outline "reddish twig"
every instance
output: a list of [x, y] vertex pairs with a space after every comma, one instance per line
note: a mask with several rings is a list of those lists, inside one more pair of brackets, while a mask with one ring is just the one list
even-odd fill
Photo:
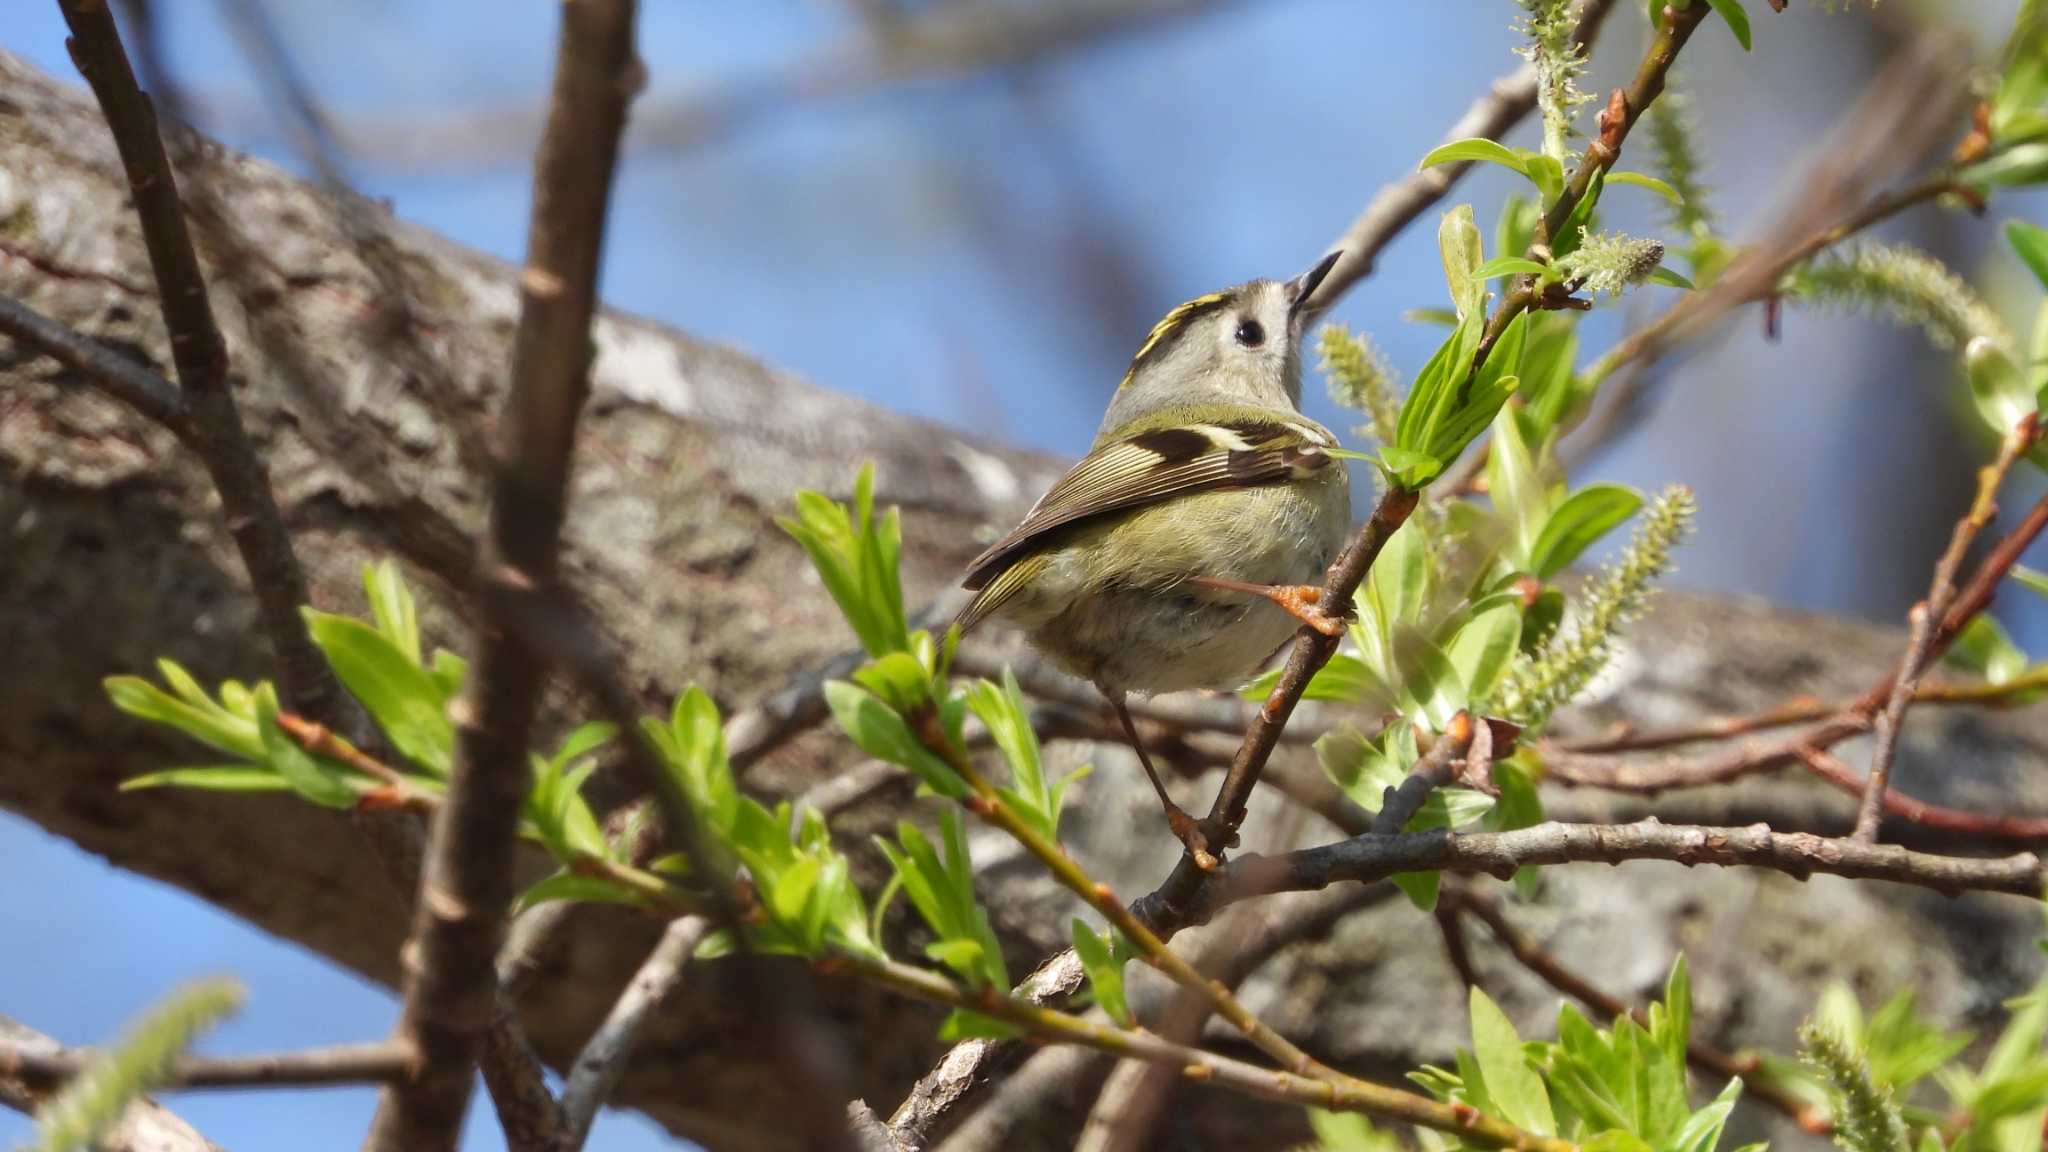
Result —
[[2041, 435], [2037, 419], [2030, 414], [2005, 435], [1996, 459], [1980, 472], [1977, 493], [1965, 515], [1957, 522], [1948, 545], [1936, 565], [1929, 592], [1909, 613], [1909, 640], [1898, 670], [1893, 676], [1883, 711], [1876, 716], [1872, 760], [1852, 837], [1860, 841], [1874, 841], [1878, 833], [1901, 724], [1919, 678], [1936, 658], [1934, 620], [1944, 620], [1957, 595], [1955, 580], [1969, 546], [1995, 514], [1997, 492], [2014, 463]]
[[[1825, 700], [1799, 696], [1779, 706], [1756, 713], [1658, 729], [1619, 728], [1600, 736], [1542, 744], [1541, 751], [1583, 756], [1658, 750], [1695, 743], [1722, 740], [1781, 727], [1826, 720], [1853, 710], [1857, 702], [1851, 699]], [[2035, 669], [1996, 683], [1918, 682], [1911, 697], [1916, 705], [2001, 707], [2013, 703], [2016, 697], [2048, 688], [2048, 669]]]
[[[1919, 800], [1888, 789], [1883, 795], [1883, 813], [1916, 825], [1980, 838], [2030, 841], [2048, 839], [2048, 818], [1992, 815], [1952, 808]], [[1867, 778], [1857, 773], [1837, 757], [1818, 749], [1802, 749], [1799, 755], [1803, 764], [1819, 778], [1852, 796], [1865, 796], [1868, 786]]]

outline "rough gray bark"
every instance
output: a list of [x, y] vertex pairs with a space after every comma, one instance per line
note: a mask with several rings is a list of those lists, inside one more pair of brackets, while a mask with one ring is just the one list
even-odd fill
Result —
[[[388, 985], [408, 918], [349, 820], [286, 799], [116, 792], [120, 778], [194, 755], [113, 712], [97, 682], [168, 654], [207, 678], [263, 675], [270, 657], [203, 469], [165, 433], [46, 361], [0, 348], [0, 647], [11, 659], [0, 689], [0, 803], [123, 867], [179, 886]], [[565, 561], [614, 634], [627, 638], [636, 682], [653, 702], [695, 679], [731, 709], [761, 698], [848, 638], [793, 546], [771, 523], [798, 485], [843, 492], [858, 460], [877, 460], [883, 498], [903, 505], [910, 595], [928, 597], [1057, 474], [1057, 462], [868, 407], [767, 368], [741, 353], [614, 314], [602, 321]], [[261, 163], [221, 154], [217, 192], [267, 263], [213, 278], [246, 420], [301, 543], [318, 605], [355, 609], [363, 561], [400, 550], [427, 583], [439, 635], [455, 635], [430, 576], [447, 543], [394, 533], [416, 500], [468, 530], [477, 527], [479, 484], [464, 462], [465, 427], [501, 388], [516, 298], [511, 269], [411, 229], [393, 230], [416, 300], [416, 333], [448, 369], [439, 380], [389, 353], [374, 281], [350, 251], [333, 202]], [[2015, 900], [1942, 898], [1870, 885], [1643, 864], [1553, 871], [1539, 907], [1510, 911], [1571, 963], [1620, 995], [1648, 995], [1679, 947], [1693, 958], [1701, 1026], [1724, 1043], [1786, 1043], [1820, 981], [1839, 975], [1873, 997], [1910, 982], [1939, 1017], [1978, 1020], [2032, 976], [2036, 915]], [[88, 101], [0, 53], [0, 292], [163, 366], [168, 358], [111, 144]], [[1780, 614], [1761, 605], [1672, 596], [1649, 620], [1587, 722], [1663, 723], [1775, 703], [1789, 693], [1854, 694], [1896, 662], [1899, 638], [1886, 630]], [[1250, 1003], [1319, 1057], [1383, 1075], [1447, 1053], [1465, 1029], [1461, 993], [1429, 922], [1397, 902], [1349, 918], [1328, 941], [1289, 952], [1250, 984]], [[648, 1030], [620, 1098], [715, 1148], [760, 1148], [782, 1085], [711, 964]], [[2026, 768], [2048, 751], [2048, 727], [2029, 713], [1915, 712], [1896, 772], [1899, 788], [1927, 799], [1997, 811], [2048, 810], [2048, 787]], [[571, 1060], [661, 931], [610, 909], [579, 909], [522, 1002], [536, 1048], [559, 1067]], [[885, 1113], [936, 1055], [935, 1012], [791, 966], [778, 974], [837, 1034], [851, 1089]], [[1121, 893], [1149, 890], [1177, 854], [1133, 763], [1105, 748], [1066, 825], [1068, 844]], [[1015, 972], [1060, 945], [1071, 902], [1005, 843], [975, 844]], [[1800, 781], [1757, 781], [1657, 802], [1666, 817], [1736, 822], [1768, 814], [1784, 828], [1845, 829], [1849, 801]], [[1285, 1110], [1182, 1089], [1167, 1130], [1219, 1134], [1299, 1130]], [[853, 766], [845, 743], [820, 732], [751, 768], [750, 785], [780, 796]], [[1555, 1002], [1479, 936], [1478, 967], [1532, 1028]], [[1003, 1146], [1068, 1146], [1088, 1100], [1054, 1093]], [[849, 845], [906, 810], [901, 787], [854, 805], [837, 822]], [[260, 331], [302, 350], [313, 379], [262, 357]], [[1564, 795], [1573, 813], [1637, 815], [1645, 803]], [[367, 445], [400, 465], [396, 486], [378, 486], [358, 463]], [[1256, 795], [1250, 844], [1281, 801]], [[338, 429], [308, 389], [339, 399], [347, 418]], [[1208, 780], [1181, 785], [1190, 801], [1214, 790]]]

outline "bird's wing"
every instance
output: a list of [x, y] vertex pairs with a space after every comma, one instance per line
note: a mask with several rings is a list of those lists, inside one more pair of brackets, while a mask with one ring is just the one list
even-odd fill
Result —
[[980, 593], [958, 619], [963, 631], [988, 615], [1030, 580], [1019, 561], [1050, 532], [1098, 515], [1157, 503], [1198, 491], [1259, 485], [1307, 477], [1330, 463], [1334, 438], [1308, 420], [1234, 419], [1142, 431], [1091, 453], [1054, 485], [1016, 528], [992, 545], [969, 565], [962, 587]]

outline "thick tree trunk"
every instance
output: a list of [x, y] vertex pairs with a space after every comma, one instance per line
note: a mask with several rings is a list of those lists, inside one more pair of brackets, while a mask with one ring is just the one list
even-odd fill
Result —
[[[388, 985], [408, 919], [348, 818], [282, 798], [117, 792], [121, 778], [195, 754], [112, 711], [98, 682], [173, 656], [207, 680], [264, 675], [269, 654], [204, 470], [166, 433], [47, 361], [0, 344], [0, 730], [0, 803], [122, 867], [169, 882]], [[883, 499], [903, 506], [910, 595], [928, 598], [1058, 473], [1057, 462], [865, 406], [688, 336], [613, 314], [597, 330], [596, 389], [578, 459], [567, 567], [628, 653], [651, 702], [694, 680], [732, 709], [759, 699], [850, 639], [793, 546], [771, 521], [801, 485], [841, 493], [861, 460], [877, 461]], [[416, 303], [410, 331], [442, 366], [395, 354], [389, 303], [356, 255], [342, 221], [364, 211], [248, 159], [213, 153], [214, 191], [265, 263], [218, 271], [214, 286], [236, 365], [236, 391], [324, 608], [357, 609], [362, 564], [396, 550], [428, 584], [431, 629], [446, 643], [465, 637], [434, 577], [460, 579], [458, 542], [416, 530], [423, 507], [465, 529], [477, 524], [477, 483], [463, 446], [499, 392], [515, 305], [512, 269], [387, 220]], [[1555, 873], [1532, 923], [1570, 961], [1624, 996], [1649, 992], [1679, 946], [1692, 954], [1703, 1028], [1729, 1038], [1784, 1044], [1820, 979], [1837, 974], [1872, 995], [1912, 982], [1935, 1014], [1954, 1020], [1992, 1007], [2032, 972], [2034, 918], [2012, 901], [1941, 899], [1882, 887], [1649, 865]], [[90, 102], [0, 53], [0, 292], [162, 367], [169, 361], [139, 237], [109, 140]], [[1896, 638], [1863, 627], [1778, 615], [1761, 606], [1676, 598], [1645, 624], [1599, 719], [1673, 720], [1772, 703], [1788, 693], [1860, 691], [1896, 657]], [[1462, 998], [1427, 921], [1397, 902], [1350, 918], [1327, 943], [1293, 952], [1253, 983], [1253, 1002], [1320, 1055], [1382, 1074], [1446, 1053], [1463, 1030]], [[778, 1108], [778, 1074], [749, 1021], [733, 1018], [713, 964], [651, 1034], [624, 1085], [622, 1100], [715, 1147], [753, 1147]], [[2048, 789], [2019, 771], [2048, 745], [2042, 726], [2023, 717], [1952, 714], [1914, 722], [1897, 782], [1916, 795], [1998, 811], [2043, 805]], [[660, 929], [611, 910], [585, 908], [522, 1005], [537, 1048], [559, 1065], [592, 1028]], [[831, 1024], [855, 1088], [885, 1111], [936, 1054], [933, 1013], [864, 988], [812, 982], [793, 968], [788, 984]], [[1105, 749], [1067, 827], [1071, 845], [1120, 891], [1140, 892], [1164, 875], [1175, 851], [1135, 770]], [[1070, 905], [1029, 867], [982, 844], [991, 902], [1020, 971], [1058, 944]], [[1750, 784], [1685, 801], [1724, 820], [1802, 812], [1809, 826], [1846, 826], [1848, 803], [1800, 784]], [[752, 769], [750, 786], [786, 795], [856, 763], [844, 741], [817, 732]], [[1065, 1147], [1079, 1122], [1072, 1098], [1026, 1108], [1006, 1147]], [[1188, 1093], [1180, 1122], [1219, 1132], [1290, 1115], [1234, 1099]], [[1484, 947], [1480, 967], [1532, 1024], [1553, 999]], [[849, 843], [893, 821], [910, 802], [902, 788], [856, 806], [838, 824]], [[396, 462], [395, 484], [378, 483], [365, 458]], [[1282, 806], [1262, 795], [1256, 818]]]

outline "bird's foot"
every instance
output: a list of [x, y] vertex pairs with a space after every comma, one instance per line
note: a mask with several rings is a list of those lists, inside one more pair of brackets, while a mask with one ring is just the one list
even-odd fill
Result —
[[1328, 637], [1336, 638], [1342, 635], [1347, 625], [1345, 618], [1331, 613], [1320, 607], [1324, 591], [1315, 585], [1273, 585], [1211, 577], [1191, 577], [1189, 581], [1196, 586], [1257, 596], [1267, 599], [1281, 608], [1303, 624]]

